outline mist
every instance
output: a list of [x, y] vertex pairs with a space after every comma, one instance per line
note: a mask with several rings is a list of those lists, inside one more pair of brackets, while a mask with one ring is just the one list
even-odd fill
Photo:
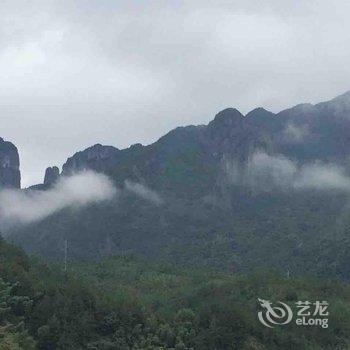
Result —
[[125, 183], [125, 189], [130, 192], [139, 197], [156, 205], [161, 205], [163, 202], [162, 198], [159, 195], [159, 194], [147, 187], [139, 183], [135, 183], [130, 181], [131, 180], [126, 180]]
[[225, 170], [231, 184], [242, 185], [253, 189], [256, 191], [291, 190], [313, 189], [321, 191], [332, 190], [338, 190], [350, 192], [350, 177], [346, 174], [346, 170], [342, 166], [331, 163], [326, 163], [317, 161], [301, 164], [280, 154], [270, 155], [262, 151], [256, 151], [250, 158], [246, 164], [242, 165], [234, 161], [225, 163]]
[[316, 164], [311, 164], [302, 168], [299, 175], [294, 183], [294, 188], [312, 188], [320, 190], [340, 190], [350, 192], [350, 177], [347, 176], [344, 169], [339, 166], [332, 164], [327, 164], [329, 165], [314, 163]]
[[298, 143], [302, 141], [309, 135], [309, 131], [307, 127], [308, 126], [298, 126], [294, 124], [290, 123], [286, 126], [286, 127], [284, 131], [285, 136], [287, 141], [295, 143]]
[[85, 171], [68, 177], [62, 177], [52, 188], [45, 191], [31, 190], [24, 191], [22, 190], [12, 190], [7, 189], [0, 192], [0, 220], [2, 225], [10, 226], [16, 224], [26, 224], [41, 220], [65, 208], [70, 207], [80, 208], [89, 204], [111, 199], [116, 195], [117, 191], [108, 177], [102, 174], [98, 174], [91, 171]]

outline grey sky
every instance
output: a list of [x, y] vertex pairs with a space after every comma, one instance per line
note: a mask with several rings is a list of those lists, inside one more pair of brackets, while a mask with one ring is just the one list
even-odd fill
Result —
[[46, 166], [53, 165], [61, 166], [67, 157], [78, 151], [98, 142], [124, 148], [135, 142], [149, 143], [178, 125], [207, 123], [221, 109], [232, 106], [245, 113], [260, 105], [275, 112], [301, 102], [316, 102], [329, 99], [350, 89], [350, 2], [345, 0], [329, 1], [262, 0], [228, 1], [129, 1], [83, 0], [37, 1], [1, 0], [0, 5], [0, 107], [1, 125], [0, 136], [15, 143], [20, 151], [23, 186], [42, 181]]

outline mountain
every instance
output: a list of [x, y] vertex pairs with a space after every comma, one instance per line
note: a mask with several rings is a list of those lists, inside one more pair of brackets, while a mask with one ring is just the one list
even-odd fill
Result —
[[20, 178], [19, 161], [19, 156], [17, 148], [11, 142], [5, 141], [0, 137], [0, 188], [20, 188], [20, 182], [21, 176]]
[[56, 166], [52, 166], [54, 167], [48, 167], [45, 172], [44, 181], [44, 185], [49, 186], [53, 185], [58, 179], [59, 177], [59, 168]]
[[93, 205], [80, 210], [63, 210], [39, 222], [12, 231], [10, 237], [29, 251], [52, 257], [61, 257], [65, 239], [69, 240], [69, 250], [72, 257], [99, 257], [110, 254], [135, 254], [179, 264], [207, 266], [228, 270], [243, 271], [257, 268], [276, 269], [293, 274], [337, 275], [343, 278], [350, 278], [350, 261], [346, 251], [350, 246], [348, 204], [350, 185], [350, 92], [329, 101], [317, 104], [302, 104], [275, 114], [258, 107], [244, 116], [237, 109], [228, 108], [218, 113], [208, 125], [178, 127], [148, 146], [137, 144], [123, 150], [98, 144], [71, 156], [64, 165], [60, 176], [66, 176], [80, 170], [89, 169], [107, 174], [120, 190], [119, 197], [112, 201]]
[[85, 169], [91, 169], [97, 171], [103, 171], [117, 164], [114, 161], [120, 151], [116, 148], [111, 146], [102, 146], [101, 144], [97, 144], [81, 152], [75, 154], [67, 160], [62, 169], [62, 174], [67, 175]]

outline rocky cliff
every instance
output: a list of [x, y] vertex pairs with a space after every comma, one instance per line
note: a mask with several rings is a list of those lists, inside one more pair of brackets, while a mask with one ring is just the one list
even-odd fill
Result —
[[56, 166], [52, 166], [54, 167], [48, 167], [45, 172], [44, 181], [44, 185], [50, 186], [51, 185], [55, 183], [58, 179], [60, 174], [59, 173], [59, 168]]
[[21, 179], [19, 167], [20, 164], [18, 151], [15, 145], [14, 146], [11, 142], [5, 141], [0, 137], [0, 188], [20, 188], [20, 179]]
[[62, 175], [68, 175], [75, 172], [83, 170], [89, 169], [97, 171], [104, 171], [108, 167], [115, 165], [116, 161], [116, 157], [120, 151], [118, 149], [112, 146], [106, 146], [99, 144], [97, 144], [88, 148], [83, 151], [78, 152], [71, 157], [67, 159], [67, 162], [63, 165], [62, 170]]

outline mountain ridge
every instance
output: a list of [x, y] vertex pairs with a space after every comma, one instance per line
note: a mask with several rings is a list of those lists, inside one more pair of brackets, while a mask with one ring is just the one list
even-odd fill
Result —
[[[100, 257], [109, 254], [133, 254], [170, 261], [177, 264], [209, 266], [224, 269], [233, 264], [237, 270], [244, 271], [260, 266], [292, 271], [296, 274], [332, 274], [350, 279], [350, 262], [344, 247], [350, 247], [347, 210], [348, 191], [350, 180], [350, 109], [336, 108], [333, 101], [330, 106], [299, 105], [276, 114], [258, 108], [243, 116], [238, 110], [231, 108], [220, 111], [208, 125], [180, 127], [172, 130], [152, 144], [144, 146], [137, 144], [122, 150], [98, 144], [73, 155], [65, 166], [64, 176], [86, 169], [106, 174], [120, 191], [120, 196], [114, 200], [73, 211], [65, 209], [38, 222], [10, 231], [10, 237], [31, 253], [38, 253], [50, 258], [59, 256], [65, 239], [70, 240], [70, 252], [75, 258]], [[162, 198], [162, 203], [157, 205], [147, 200], [147, 192]]]
[[[193, 133], [200, 129], [205, 129], [222, 127], [223, 129], [234, 128], [238, 129], [239, 133], [244, 132], [249, 123], [249, 128], [261, 128], [272, 133], [281, 132], [282, 127], [285, 127], [284, 123], [296, 121], [298, 123], [306, 122], [306, 124], [311, 123], [313, 118], [319, 113], [323, 114], [332, 111], [337, 117], [340, 111], [335, 107], [340, 105], [341, 113], [346, 113], [349, 108], [350, 111], [350, 91], [347, 92], [327, 101], [314, 104], [308, 103], [302, 103], [275, 113], [270, 112], [262, 107], [258, 107], [243, 115], [238, 109], [231, 107], [226, 108], [217, 113], [214, 118], [206, 125], [191, 125], [178, 127], [171, 130], [156, 141], [148, 145], [137, 144], [138, 152], [142, 148], [149, 147], [173, 135], [183, 133], [191, 129]], [[62, 167], [60, 174], [65, 175], [74, 172], [86, 169], [91, 169], [97, 171], [106, 171], [106, 169], [116, 165], [117, 160], [121, 153], [135, 149], [134, 145], [124, 149], [119, 149], [110, 145], [102, 145], [98, 143], [81, 151], [78, 151], [68, 158]], [[252, 130], [255, 135], [259, 132]], [[305, 128], [305, 124], [301, 126]]]

